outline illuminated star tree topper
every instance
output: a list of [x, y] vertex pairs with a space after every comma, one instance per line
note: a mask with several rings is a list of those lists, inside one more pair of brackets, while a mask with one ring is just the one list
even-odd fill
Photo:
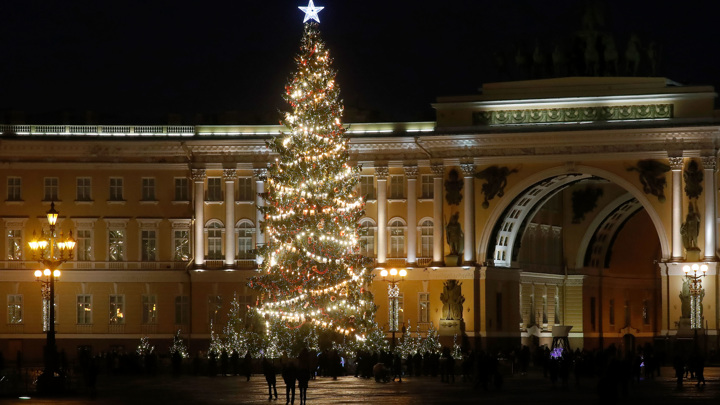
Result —
[[314, 6], [313, 0], [309, 0], [309, 3], [307, 7], [297, 7], [305, 13], [303, 23], [307, 22], [309, 20], [313, 20], [319, 23], [320, 22], [319, 18], [318, 13], [324, 9], [324, 7], [318, 7]]

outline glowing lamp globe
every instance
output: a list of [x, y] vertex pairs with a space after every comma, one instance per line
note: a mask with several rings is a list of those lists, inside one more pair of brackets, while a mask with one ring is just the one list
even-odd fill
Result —
[[406, 269], [401, 269], [399, 272], [400, 277], [405, 277], [407, 276], [407, 272]]
[[388, 275], [388, 271], [386, 269], [382, 269], [380, 273], [382, 277], [387, 277]]
[[43, 272], [44, 275], [46, 276], [50, 276], [51, 274], [51, 273], [50, 269], [45, 269]]
[[44, 273], [40, 270], [36, 270], [34, 273], [34, 274], [36, 278], [40, 278], [43, 274]]
[[391, 269], [390, 270], [390, 275], [395, 276], [397, 275], [397, 269], [393, 268]]

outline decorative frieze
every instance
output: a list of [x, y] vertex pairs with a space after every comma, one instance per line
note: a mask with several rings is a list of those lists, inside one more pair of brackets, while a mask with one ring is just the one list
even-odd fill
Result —
[[562, 123], [608, 121], [643, 120], [669, 118], [673, 118], [673, 104], [654, 104], [649, 105], [604, 106], [600, 107], [589, 106], [585, 107], [542, 109], [512, 110], [479, 111], [473, 113], [473, 125], [506, 125], [552, 123]]

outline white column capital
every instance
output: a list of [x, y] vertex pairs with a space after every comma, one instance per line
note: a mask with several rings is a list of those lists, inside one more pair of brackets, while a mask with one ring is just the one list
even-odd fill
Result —
[[386, 180], [389, 173], [388, 166], [384, 165], [377, 165], [379, 166], [375, 166], [375, 177], [379, 180]]
[[684, 162], [684, 158], [681, 156], [668, 157], [672, 172], [673, 171], [681, 171], [683, 168]]
[[435, 178], [440, 178], [444, 177], [444, 169], [445, 169], [443, 164], [432, 164], [431, 166], [431, 170]]
[[193, 181], [197, 183], [198, 182], [204, 182], [204, 181], [206, 177], [206, 170], [204, 169], [192, 169], [191, 173]]
[[701, 159], [703, 166], [704, 170], [710, 170], [715, 171], [717, 168], [717, 158], [714, 156], [702, 156]]
[[255, 178], [256, 181], [264, 181], [267, 177], [267, 169], [265, 168], [256, 168], [254, 169], [253, 170], [253, 174]]
[[419, 171], [417, 166], [415, 165], [412, 165], [408, 166], [404, 166], [405, 175], [408, 180], [413, 180], [417, 179], [418, 173]]
[[463, 173], [464, 177], [473, 177], [475, 173], [475, 170], [476, 166], [472, 163], [463, 163], [460, 165]]
[[237, 176], [237, 172], [236, 169], [224, 169], [223, 172], [223, 178], [225, 182], [234, 182]]

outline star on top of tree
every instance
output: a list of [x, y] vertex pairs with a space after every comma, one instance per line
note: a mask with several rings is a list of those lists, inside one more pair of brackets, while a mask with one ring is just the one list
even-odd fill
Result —
[[297, 7], [305, 13], [303, 23], [307, 22], [309, 20], [314, 20], [319, 23], [320, 22], [318, 14], [325, 7], [318, 7], [314, 6], [313, 0], [309, 0], [309, 3], [307, 7]]

